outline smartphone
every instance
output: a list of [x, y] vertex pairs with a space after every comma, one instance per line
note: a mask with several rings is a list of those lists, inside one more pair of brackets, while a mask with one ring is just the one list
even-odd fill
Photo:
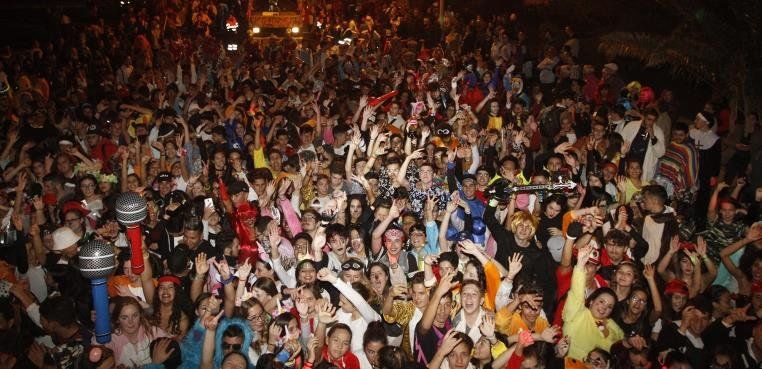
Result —
[[213, 209], [214, 207], [213, 199], [211, 198], [205, 198], [204, 200], [204, 204], [205, 208], [209, 208]]

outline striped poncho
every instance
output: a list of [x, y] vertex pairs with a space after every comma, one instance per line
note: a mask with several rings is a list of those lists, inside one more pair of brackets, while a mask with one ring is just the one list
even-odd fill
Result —
[[691, 191], [696, 185], [698, 177], [698, 154], [694, 146], [689, 143], [679, 143], [671, 142], [667, 148], [664, 155], [659, 159], [656, 170], [656, 177], [663, 177], [670, 181], [674, 187], [674, 192], [679, 193], [685, 191]]

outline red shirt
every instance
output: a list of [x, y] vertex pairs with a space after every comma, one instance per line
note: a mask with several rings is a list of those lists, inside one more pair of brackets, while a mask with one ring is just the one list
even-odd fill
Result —
[[328, 349], [327, 345], [323, 347], [322, 354], [322, 358], [327, 361], [336, 366], [340, 369], [360, 369], [360, 364], [358, 359], [351, 351], [347, 351], [341, 358], [332, 361], [329, 357], [328, 353]]

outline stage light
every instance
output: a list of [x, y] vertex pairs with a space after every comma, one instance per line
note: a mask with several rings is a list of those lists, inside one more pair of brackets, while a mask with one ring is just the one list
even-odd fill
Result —
[[230, 51], [237, 51], [238, 47], [238, 45], [236, 44], [227, 44], [227, 50]]
[[291, 28], [291, 33], [299, 33], [300, 30], [299, 27], [295, 26]]
[[253, 27], [253, 28], [252, 32], [256, 34], [259, 34], [261, 31], [260, 27]]

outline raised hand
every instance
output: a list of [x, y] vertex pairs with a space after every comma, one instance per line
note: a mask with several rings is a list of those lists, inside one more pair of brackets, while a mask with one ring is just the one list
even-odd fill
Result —
[[655, 280], [655, 269], [653, 265], [654, 264], [650, 264], [645, 266], [643, 271], [643, 275], [646, 280], [650, 282]]
[[511, 280], [519, 273], [522, 268], [523, 255], [517, 252], [509, 258], [508, 263], [508, 273], [507, 278]]
[[707, 244], [705, 240], [702, 236], [698, 236], [697, 238], [696, 251], [699, 256], [703, 258], [705, 255], [706, 257], [707, 249]]
[[482, 319], [480, 326], [480, 331], [482, 335], [488, 338], [493, 338], [495, 335], [495, 321], [493, 316], [485, 314]]
[[229, 279], [231, 275], [231, 271], [230, 267], [227, 262], [224, 258], [220, 261], [215, 260], [217, 259], [211, 259], [212, 264], [213, 264], [220, 274], [220, 277], [224, 280], [225, 280]]
[[329, 301], [325, 301], [322, 305], [318, 307], [317, 314], [319, 322], [327, 325], [332, 323], [336, 321], [335, 313], [336, 309]]
[[476, 255], [479, 251], [475, 243], [470, 240], [461, 240], [463, 241], [459, 241], [459, 245], [461, 246], [462, 250], [465, 254], [472, 255]]
[[221, 311], [215, 316], [210, 315], [205, 317], [202, 321], [202, 326], [207, 330], [212, 331], [216, 331], [217, 328], [219, 324], [220, 319], [223, 315], [225, 311]]
[[679, 251], [680, 247], [679, 242], [679, 235], [674, 235], [670, 240], [669, 249], [669, 253], [673, 254]]
[[247, 258], [242, 265], [239, 266], [238, 269], [235, 274], [237, 278], [241, 281], [246, 281], [252, 269], [252, 265], [249, 263], [249, 259]]
[[569, 336], [563, 336], [558, 342], [555, 347], [556, 357], [561, 358], [565, 357], [570, 347], [570, 340]]
[[195, 263], [194, 263], [197, 276], [199, 276], [207, 274], [209, 270], [209, 265], [207, 261], [207, 257], [205, 253], [202, 252], [197, 255], [195, 259]]
[[540, 338], [541, 340], [549, 343], [553, 343], [555, 342], [555, 338], [561, 331], [560, 327], [554, 325], [548, 327], [540, 333]]
[[331, 283], [335, 282], [337, 279], [337, 277], [330, 269], [326, 268], [322, 268], [319, 272], [318, 270], [317, 276], [318, 280]]
[[462, 342], [462, 339], [456, 337], [457, 330], [450, 330], [444, 337], [441, 344], [440, 349], [441, 351], [449, 354], [456, 347]]

